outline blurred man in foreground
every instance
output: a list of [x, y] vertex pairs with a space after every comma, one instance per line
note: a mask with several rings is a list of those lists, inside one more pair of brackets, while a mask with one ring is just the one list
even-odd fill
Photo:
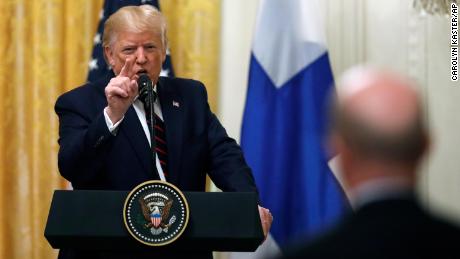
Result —
[[428, 149], [429, 135], [424, 121], [421, 102], [412, 82], [396, 74], [372, 69], [357, 68], [346, 73], [340, 86], [337, 100], [335, 104], [331, 142], [339, 154], [344, 183], [356, 212], [344, 221], [337, 228], [306, 246], [291, 250], [286, 253], [286, 258], [454, 258], [458, 258], [460, 239], [460, 229], [427, 213], [419, 204], [415, 196], [416, 172], [422, 157]]

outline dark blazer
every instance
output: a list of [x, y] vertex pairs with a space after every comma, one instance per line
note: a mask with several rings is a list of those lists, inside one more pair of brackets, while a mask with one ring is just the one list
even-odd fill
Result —
[[[71, 182], [75, 189], [95, 189], [128, 190], [147, 180], [159, 179], [154, 170], [154, 165], [148, 141], [133, 107], [129, 107], [115, 137], [110, 133], [106, 125], [103, 110], [107, 105], [104, 89], [113, 74], [101, 80], [84, 85], [60, 96], [56, 102], [55, 109], [59, 117], [59, 148], [58, 164], [61, 175]], [[251, 171], [247, 165], [240, 148], [233, 139], [228, 136], [225, 130], [208, 106], [206, 88], [198, 81], [174, 78], [160, 77], [157, 88], [166, 130], [166, 137], [168, 149], [168, 162], [169, 182], [177, 186], [183, 191], [205, 191], [205, 176], [207, 172], [217, 186], [224, 191], [257, 191]]]
[[[144, 181], [158, 179], [148, 141], [133, 107], [129, 108], [115, 135], [111, 134], [106, 126], [103, 110], [107, 105], [104, 89], [113, 75], [112, 74], [101, 80], [83, 85], [60, 96], [55, 104], [55, 110], [59, 117], [59, 147], [58, 164], [61, 175], [72, 183], [74, 189], [130, 190]], [[160, 77], [156, 86], [166, 130], [166, 138], [168, 150], [168, 181], [183, 191], [205, 191], [206, 173], [222, 191], [246, 191], [257, 192], [252, 172], [246, 163], [240, 148], [234, 140], [228, 136], [225, 130], [216, 117], [210, 110], [204, 85], [197, 81], [184, 79]]]
[[287, 251], [285, 258], [404, 258], [460, 258], [460, 232], [459, 228], [433, 216], [424, 211], [414, 199], [392, 199], [368, 204], [361, 208], [353, 215], [348, 218], [334, 230], [307, 245], [297, 247]]

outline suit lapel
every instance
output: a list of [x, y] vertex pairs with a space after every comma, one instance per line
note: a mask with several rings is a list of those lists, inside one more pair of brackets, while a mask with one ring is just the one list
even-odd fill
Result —
[[153, 178], [159, 180], [158, 176], [154, 173], [153, 162], [151, 150], [149, 144], [137, 115], [132, 105], [127, 112], [120, 128], [120, 133], [125, 135], [128, 138], [129, 142], [134, 150], [145, 170], [145, 171], [150, 179], [153, 175]]
[[[158, 175], [154, 169], [152, 155], [150, 147], [141, 124], [135, 110], [131, 105], [124, 117], [123, 121], [120, 126], [120, 130], [119, 134], [124, 135], [127, 139], [143, 167], [148, 178], [159, 180]], [[103, 99], [104, 107], [108, 104], [107, 103], [104, 91], [107, 84], [115, 75], [111, 70], [105, 77], [100, 80], [93, 82], [97, 90]]]
[[173, 88], [168, 85], [163, 78], [160, 77], [157, 84], [161, 107], [166, 130], [166, 138], [168, 149], [168, 165], [169, 177], [168, 181], [177, 185], [179, 176], [180, 165], [182, 150], [183, 123], [184, 109], [182, 104], [182, 99], [179, 93], [173, 91]]

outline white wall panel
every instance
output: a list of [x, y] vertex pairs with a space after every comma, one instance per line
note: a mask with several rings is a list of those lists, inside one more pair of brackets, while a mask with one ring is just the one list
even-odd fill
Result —
[[220, 75], [219, 108], [218, 115], [228, 134], [239, 141], [241, 128], [241, 123], [246, 96], [250, 54], [256, 15], [258, 5], [258, 1], [254, 0], [223, 0], [222, 5], [221, 52]]

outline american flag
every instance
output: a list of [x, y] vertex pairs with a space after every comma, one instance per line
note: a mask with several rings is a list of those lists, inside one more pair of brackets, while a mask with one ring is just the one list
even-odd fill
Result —
[[[93, 40], [94, 46], [92, 55], [91, 59], [88, 64], [89, 68], [88, 78], [87, 79], [89, 82], [94, 81], [103, 76], [110, 71], [110, 67], [106, 63], [103, 56], [102, 41], [103, 30], [106, 19], [120, 8], [126, 6], [132, 5], [136, 5], [149, 4], [154, 6], [159, 9], [159, 5], [157, 0], [105, 0], [103, 9], [101, 11], [99, 17], [99, 23], [97, 32]], [[174, 76], [170, 57], [168, 49], [166, 59], [163, 66], [160, 76]]]

